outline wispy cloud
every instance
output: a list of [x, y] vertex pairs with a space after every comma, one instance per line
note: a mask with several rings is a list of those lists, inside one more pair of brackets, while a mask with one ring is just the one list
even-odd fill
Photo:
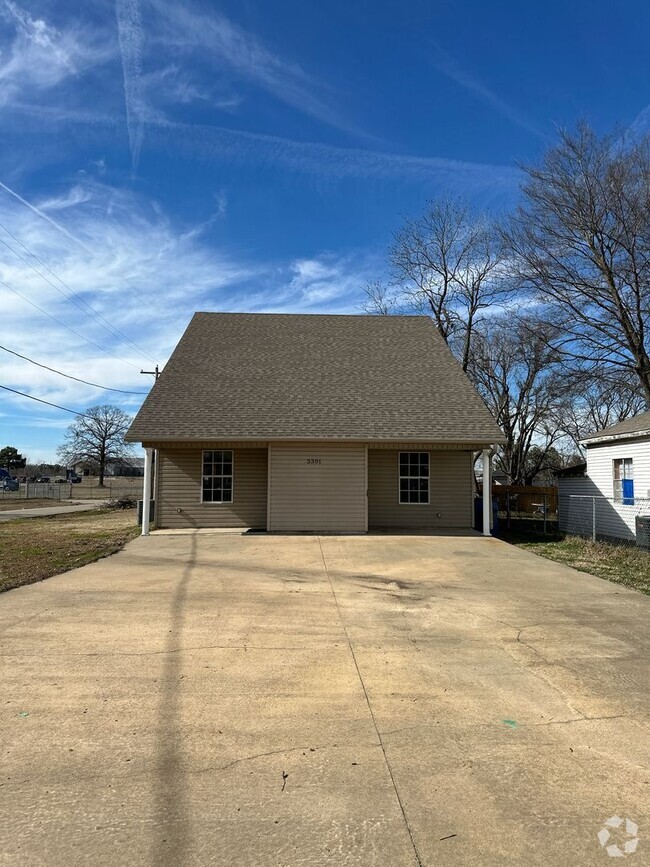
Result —
[[[194, 310], [257, 311], [355, 312], [364, 284], [375, 276], [382, 265], [362, 250], [342, 255], [326, 251], [285, 261], [251, 262], [215, 245], [206, 235], [210, 220], [223, 217], [224, 199], [217, 193], [215, 213], [199, 226], [176, 226], [152, 200], [89, 180], [73, 185], [65, 198], [69, 205], [58, 212], [70, 234], [64, 234], [17, 199], [5, 196], [0, 201], [0, 220], [29, 249], [28, 253], [0, 228], [0, 238], [22, 254], [16, 257], [6, 247], [0, 263], [0, 305], [3, 311], [4, 344], [37, 361], [84, 379], [121, 389], [145, 391], [149, 384], [139, 373], [142, 366], [151, 367], [145, 352], [163, 364]], [[131, 412], [139, 407], [140, 397], [104, 393], [1, 352], [4, 384], [76, 410], [107, 399]], [[3, 408], [13, 407], [13, 423], [18, 425], [17, 411], [26, 417], [62, 419], [60, 413], [9, 394], [3, 398]], [[53, 283], [73, 291], [132, 341], [111, 333], [57, 292]], [[73, 334], [34, 309], [25, 298], [73, 328]], [[77, 236], [85, 242], [83, 250], [69, 238]], [[19, 345], [12, 342], [12, 336], [20, 335]], [[45, 273], [39, 260], [49, 267]]]
[[384, 259], [362, 249], [346, 253], [336, 253], [329, 251], [316, 252], [313, 256], [296, 258], [287, 262], [269, 263], [265, 271], [259, 275], [254, 284], [238, 299], [239, 307], [234, 309], [256, 312], [356, 313], [363, 296], [363, 287], [383, 272]]
[[[0, 220], [25, 246], [29, 253], [0, 228], [0, 238], [21, 255], [15, 255], [5, 246], [0, 266], [0, 295], [7, 338], [4, 343], [30, 357], [71, 374], [114, 387], [140, 390], [144, 386], [138, 370], [147, 362], [144, 352], [163, 362], [195, 308], [229, 302], [236, 286], [252, 279], [258, 268], [214, 248], [187, 227], [175, 226], [153, 202], [132, 193], [89, 181], [71, 188], [68, 207], [59, 213], [71, 230], [64, 234], [33, 210], [4, 195], [0, 201]], [[97, 400], [98, 391], [2, 354], [3, 383], [74, 408]], [[109, 334], [94, 317], [86, 315], [56, 291], [56, 286], [89, 304], [142, 350], [143, 354], [113, 332]], [[59, 327], [25, 301], [25, 297], [76, 331], [76, 335]], [[11, 335], [20, 335], [20, 346], [11, 346]], [[69, 239], [76, 236], [83, 238], [83, 249]], [[138, 399], [124, 398], [128, 406]], [[38, 262], [47, 263], [47, 272]]]
[[461, 66], [445, 49], [434, 43], [432, 56], [433, 62], [437, 69], [465, 90], [514, 124], [543, 139], [547, 138], [543, 131], [518, 109], [512, 106]]
[[294, 62], [281, 57], [264, 44], [260, 38], [246, 30], [217, 10], [196, 9], [191, 3], [169, 3], [165, 0], [150, 0], [159, 16], [151, 22], [151, 40], [179, 52], [181, 56], [190, 56], [195, 60], [198, 53], [213, 66], [231, 74], [235, 80], [243, 81], [258, 87], [278, 100], [324, 123], [349, 132], [358, 132], [349, 121], [343, 118], [333, 104], [333, 95], [328, 88]]
[[0, 56], [0, 107], [10, 105], [27, 94], [49, 91], [67, 79], [78, 76], [91, 67], [104, 62], [114, 54], [111, 40], [98, 32], [74, 23], [63, 30], [57, 28], [43, 18], [34, 17], [13, 0], [0, 0], [0, 21], [4, 21], [13, 34], [3, 46]]

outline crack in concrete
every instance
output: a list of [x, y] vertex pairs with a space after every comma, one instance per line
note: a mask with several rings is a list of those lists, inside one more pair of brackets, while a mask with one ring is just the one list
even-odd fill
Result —
[[[532, 666], [527, 665], [514, 654], [510, 652], [505, 642], [501, 642], [501, 646], [504, 651], [521, 669], [542, 682], [561, 697], [570, 711], [582, 718], [586, 718], [585, 714], [572, 704], [565, 691], [552, 682], [552, 680], [539, 671], [535, 671]], [[554, 665], [534, 648], [529, 646], [526, 642], [520, 641], [519, 636], [521, 632], [527, 627], [523, 627], [518, 631], [517, 642], [526, 647], [543, 661], [547, 666]]]
[[[530, 728], [545, 727], [557, 725], [568, 725], [577, 723], [606, 720], [627, 719], [634, 721], [637, 717], [624, 714], [605, 716], [581, 716], [573, 719], [561, 720], [551, 720], [544, 722], [519, 722], [517, 727], [521, 729]], [[435, 720], [428, 723], [423, 723], [380, 732], [382, 736], [386, 736], [398, 734], [430, 728], [435, 724]], [[494, 720], [494, 722], [478, 723], [469, 723], [461, 724], [455, 723], [451, 724], [447, 723], [448, 727], [465, 729], [484, 728], [503, 728], [503, 722]]]
[[[211, 765], [200, 768], [184, 768], [184, 774], [190, 776], [227, 770], [239, 764], [254, 761], [258, 759], [278, 755], [287, 755], [294, 752], [313, 753], [324, 750], [335, 749], [346, 745], [332, 742], [313, 746], [306, 746], [288, 747], [240, 757], [222, 765]], [[158, 773], [162, 768], [158, 765], [139, 769], [131, 765], [124, 775], [130, 779]], [[0, 788], [14, 788], [40, 781], [35, 778], [28, 778], [17, 781], [0, 782]], [[74, 782], [88, 782], [99, 779], [106, 780], [105, 774], [93, 774], [81, 776], [75, 773]], [[362, 744], [363, 748], [370, 747], [381, 748], [381, 743], [378, 741]], [[43, 783], [43, 785], [55, 785]]]

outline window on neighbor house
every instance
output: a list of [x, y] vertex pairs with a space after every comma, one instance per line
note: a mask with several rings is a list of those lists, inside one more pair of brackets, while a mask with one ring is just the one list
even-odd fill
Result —
[[625, 505], [634, 505], [634, 491], [633, 458], [623, 458], [613, 460], [614, 496], [614, 500]]
[[429, 452], [399, 452], [399, 503], [404, 504], [429, 504]]
[[231, 503], [233, 499], [233, 450], [211, 450], [202, 452], [202, 502], [215, 503]]

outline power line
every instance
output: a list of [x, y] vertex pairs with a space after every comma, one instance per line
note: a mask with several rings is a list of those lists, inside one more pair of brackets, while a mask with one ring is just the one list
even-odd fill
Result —
[[132, 391], [119, 389], [105, 386], [88, 381], [84, 379], [73, 376], [38, 362], [30, 358], [8, 348], [4, 346], [0, 345], [0, 349], [5, 351], [17, 357], [27, 361], [37, 366], [72, 380], [107, 391], [131, 395], [139, 395], [146, 396], [147, 392]]
[[155, 358], [128, 338], [128, 336], [97, 311], [87, 302], [82, 299], [78, 300], [74, 297], [77, 293], [61, 278], [22, 242], [0, 222], [0, 227], [8, 234], [31, 256], [35, 259], [63, 285], [70, 291], [71, 296], [62, 290], [2, 238], [0, 238], [0, 242], [8, 249], [21, 261], [30, 268], [65, 298], [72, 303], [86, 315], [93, 319], [113, 337], [118, 336], [134, 349], [155, 362]]
[[84, 335], [78, 332], [65, 323], [58, 319], [13, 287], [4, 281], [0, 279], [0, 284], [24, 300], [53, 321], [84, 341], [106, 353], [117, 360], [137, 370], [140, 368], [126, 360], [121, 358], [110, 350], [103, 346], [94, 342]]
[[48, 401], [3, 385], [0, 385], [0, 388], [21, 396], [38, 402], [76, 415], [81, 417], [85, 416], [85, 414], [59, 405]]

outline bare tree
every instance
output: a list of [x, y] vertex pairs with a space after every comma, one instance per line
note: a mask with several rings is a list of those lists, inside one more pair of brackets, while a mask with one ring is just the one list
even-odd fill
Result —
[[624, 420], [645, 410], [646, 401], [635, 377], [629, 374], [626, 376], [572, 377], [573, 382], [568, 387], [568, 393], [560, 403], [559, 420], [568, 438], [573, 446], [580, 450], [580, 441], [587, 435]]
[[364, 289], [366, 300], [360, 307], [367, 313], [382, 315], [389, 315], [400, 311], [399, 299], [396, 293], [389, 287], [380, 281], [369, 282]]
[[504, 302], [510, 294], [503, 269], [504, 258], [495, 228], [487, 217], [474, 218], [466, 201], [443, 198], [429, 203], [420, 218], [406, 220], [402, 228], [396, 235], [390, 254], [392, 285], [398, 289], [405, 301], [411, 308], [431, 315], [443, 337], [458, 357], [465, 372], [469, 367], [473, 338], [483, 311]]
[[528, 286], [541, 304], [546, 321], [555, 323], [553, 344], [573, 366], [601, 377], [612, 370], [635, 375], [649, 404], [650, 400], [650, 137], [630, 142], [615, 134], [600, 137], [584, 123], [573, 133], [561, 131], [559, 144], [548, 151], [538, 166], [525, 167], [526, 180], [523, 187], [523, 201], [512, 218], [504, 237], [510, 255], [509, 266], [523, 286]]
[[64, 442], [58, 449], [58, 455], [67, 464], [83, 461], [88, 461], [97, 466], [99, 475], [99, 486], [103, 486], [107, 461], [118, 459], [127, 458], [132, 454], [133, 446], [125, 442], [124, 437], [133, 419], [118, 407], [109, 405], [98, 405], [90, 408], [73, 422], [68, 428]]
[[525, 319], [511, 315], [490, 320], [475, 335], [473, 352], [469, 372], [506, 438], [506, 444], [500, 447], [494, 464], [508, 476], [512, 484], [526, 484], [539, 472], [547, 467], [552, 450], [563, 434], [557, 411], [557, 390], [555, 385], [559, 370], [559, 355], [550, 345], [553, 335], [549, 326], [547, 333], [536, 333]]

